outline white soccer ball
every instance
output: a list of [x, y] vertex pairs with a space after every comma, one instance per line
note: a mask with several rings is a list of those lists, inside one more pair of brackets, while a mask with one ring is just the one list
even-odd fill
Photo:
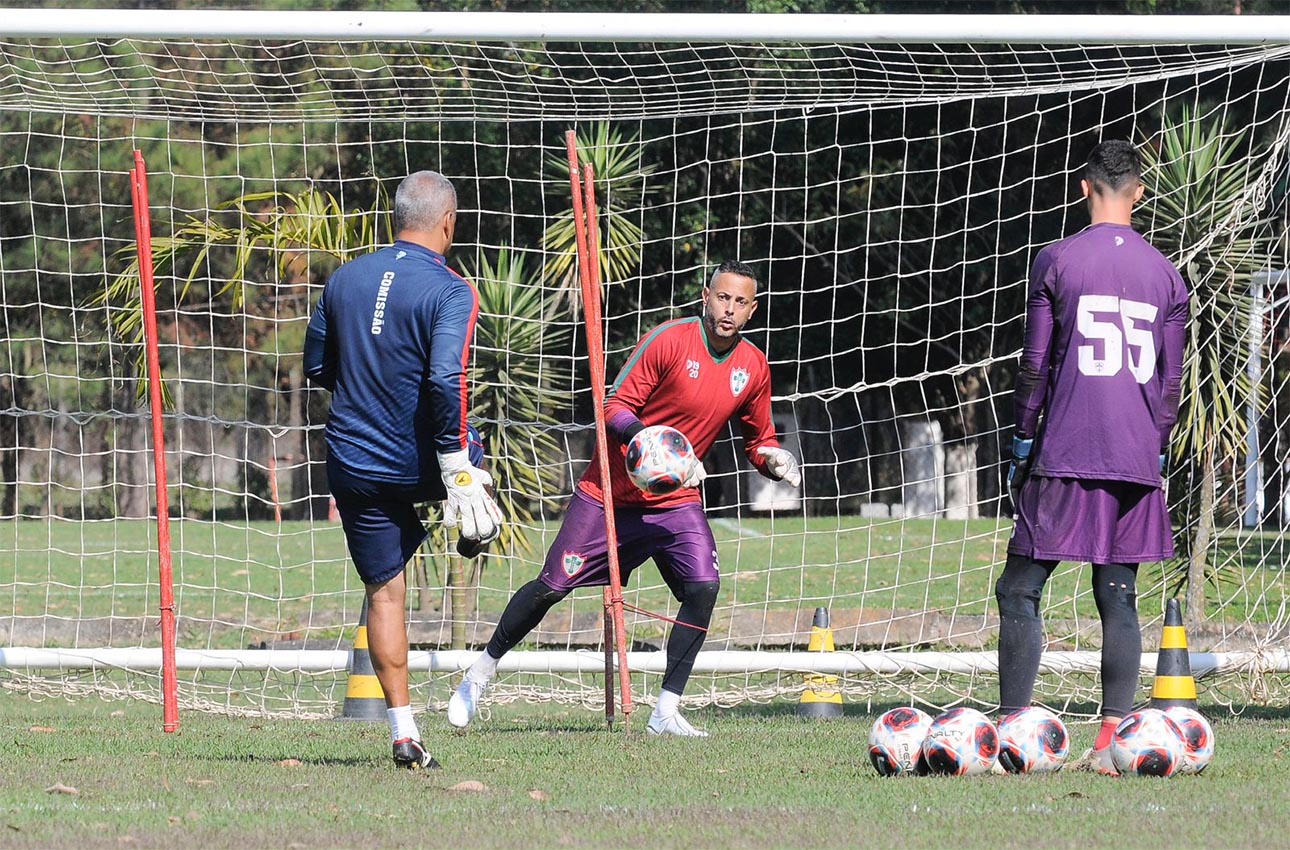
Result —
[[931, 716], [915, 707], [899, 707], [886, 712], [875, 720], [868, 739], [870, 760], [879, 774], [885, 776], [903, 775], [917, 772], [921, 746], [932, 722]]
[[1213, 758], [1215, 750], [1215, 736], [1211, 725], [1205, 717], [1194, 709], [1184, 706], [1172, 706], [1163, 710], [1180, 730], [1184, 746], [1183, 761], [1177, 772], [1181, 774], [1199, 774], [1209, 765]]
[[959, 776], [986, 773], [992, 769], [999, 752], [998, 734], [995, 725], [981, 712], [972, 708], [960, 707], [946, 712], [933, 720], [920, 750], [930, 773]]
[[643, 428], [628, 443], [626, 455], [626, 469], [631, 480], [642, 491], [664, 496], [679, 489], [688, 476], [696, 459], [694, 452], [687, 438], [679, 431], [667, 426], [656, 425]]
[[1184, 746], [1181, 731], [1163, 710], [1147, 708], [1127, 714], [1116, 728], [1110, 747], [1113, 765], [1123, 775], [1170, 777], [1177, 772], [1184, 759]]
[[1042, 773], [1059, 771], [1065, 763], [1069, 754], [1069, 735], [1061, 719], [1051, 711], [1039, 706], [1030, 706], [1010, 713], [1001, 720], [998, 726], [999, 742], [999, 761], [1010, 773]]

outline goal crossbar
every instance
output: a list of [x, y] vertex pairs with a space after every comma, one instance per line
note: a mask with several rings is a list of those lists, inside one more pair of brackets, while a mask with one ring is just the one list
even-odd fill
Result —
[[886, 43], [1133, 44], [1290, 44], [1290, 16], [945, 15], [525, 13], [164, 10], [16, 9], [5, 11], [0, 38], [183, 38], [295, 40], [438, 42], [467, 41], [581, 42], [790, 43], [877, 44]]

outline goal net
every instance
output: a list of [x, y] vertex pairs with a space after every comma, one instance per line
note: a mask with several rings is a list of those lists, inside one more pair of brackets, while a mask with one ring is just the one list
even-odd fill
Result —
[[[1290, 507], [1286, 341], [1290, 43], [1082, 43], [1055, 28], [1020, 44], [983, 36], [832, 45], [827, 27], [814, 39], [650, 41], [620, 30], [598, 38], [433, 41], [278, 33], [176, 37], [92, 33], [0, 37], [0, 683], [19, 692], [159, 697], [158, 546], [129, 185], [133, 149], [147, 159], [156, 274], [181, 705], [220, 711], [325, 716], [339, 711], [363, 595], [329, 505], [322, 439], [328, 396], [304, 381], [300, 353], [311, 304], [338, 263], [388, 241], [391, 191], [410, 170], [437, 169], [454, 179], [462, 203], [451, 263], [480, 286], [472, 409], [511, 518], [509, 535], [475, 563], [451, 559], [441, 532], [408, 568], [414, 698], [423, 710], [443, 707], [454, 675], [486, 641], [511, 593], [535, 576], [592, 447], [591, 397], [575, 268], [564, 130], [573, 128], [597, 175], [606, 357], [611, 380], [640, 336], [664, 320], [697, 313], [702, 284], [723, 259], [749, 261], [761, 276], [760, 308], [746, 335], [769, 356], [780, 441], [804, 462], [800, 492], [757, 477], [732, 432], [710, 454], [704, 495], [720, 550], [723, 589], [687, 698], [699, 704], [798, 699], [811, 664], [851, 701], [995, 704], [997, 612], [993, 594], [1011, 530], [1006, 474], [1028, 265], [1039, 248], [1085, 225], [1076, 169], [1101, 138], [1133, 139], [1152, 164], [1140, 227], [1186, 271], [1196, 311], [1183, 414], [1167, 480], [1180, 557], [1139, 569], [1146, 698], [1166, 599], [1182, 597], [1203, 700], [1244, 706], [1284, 690], [1290, 625], [1285, 568]], [[601, 698], [602, 600], [599, 589], [574, 593], [508, 659], [496, 695], [597, 704]], [[1095, 709], [1100, 632], [1085, 565], [1062, 564], [1041, 600], [1048, 640], [1038, 698], [1073, 711]], [[629, 612], [628, 636], [644, 702], [656, 695], [667, 623]], [[677, 607], [652, 564], [632, 575], [625, 601], [673, 617]], [[805, 654], [819, 608], [828, 612], [837, 653]]]

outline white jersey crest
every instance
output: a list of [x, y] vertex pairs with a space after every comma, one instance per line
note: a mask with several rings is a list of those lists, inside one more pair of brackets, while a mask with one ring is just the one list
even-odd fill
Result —
[[747, 386], [749, 379], [749, 373], [746, 369], [739, 367], [731, 371], [730, 378], [730, 386], [733, 396], [738, 397]]

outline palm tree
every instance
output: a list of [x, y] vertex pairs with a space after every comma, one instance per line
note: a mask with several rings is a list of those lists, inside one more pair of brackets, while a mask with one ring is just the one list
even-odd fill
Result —
[[[486, 260], [480, 265], [480, 313], [471, 379], [475, 389], [473, 413], [495, 423], [485, 427], [497, 458], [501, 507], [510, 521], [503, 545], [530, 548], [522, 526], [532, 519], [532, 493], [550, 492], [543, 486], [558, 467], [559, 449], [545, 427], [553, 422], [550, 411], [559, 409], [564, 399], [556, 390], [563, 376], [559, 368], [540, 359], [543, 350], [566, 341], [568, 332], [542, 331], [551, 307], [539, 288], [525, 283], [524, 263], [504, 249], [492, 265]], [[381, 234], [392, 230], [380, 196], [370, 210], [346, 211], [334, 195], [312, 188], [299, 193], [252, 193], [231, 201], [224, 209], [237, 213], [235, 223], [227, 224], [219, 213], [203, 219], [191, 217], [170, 237], [154, 239], [154, 261], [159, 282], [173, 272], [181, 283], [173, 301], [182, 304], [194, 299], [226, 301], [232, 311], [243, 312], [255, 280], [274, 279], [304, 283], [302, 270], [320, 254], [323, 268], [333, 267], [374, 248]], [[137, 260], [131, 260], [104, 288], [94, 302], [114, 305], [111, 322], [116, 334], [136, 346], [142, 363], [142, 319]], [[199, 286], [213, 262], [231, 266], [220, 285], [207, 292]], [[120, 252], [122, 260], [133, 255], [133, 246]], [[281, 355], [299, 357], [297, 345]], [[300, 316], [305, 315], [309, 305], [302, 299]]]
[[[556, 413], [571, 406], [569, 366], [546, 354], [571, 349], [570, 325], [560, 326], [555, 318], [577, 305], [575, 233], [571, 211], [558, 217], [545, 231], [542, 245], [550, 259], [542, 268], [528, 268], [523, 255], [504, 246], [491, 258], [483, 254], [473, 276], [481, 300], [470, 379], [475, 393], [471, 415], [482, 424], [505, 523], [499, 549], [532, 551], [527, 532], [538, 510], [562, 489], [565, 455], [552, 433]], [[298, 193], [256, 193], [240, 196], [208, 218], [191, 217], [170, 237], [153, 239], [158, 281], [173, 272], [181, 283], [173, 301], [224, 299], [234, 311], [244, 311], [253, 280], [305, 281], [305, 268], [335, 266], [371, 249], [391, 227], [382, 195], [369, 210], [347, 211], [332, 194], [312, 188]], [[580, 161], [593, 163], [601, 215], [601, 269], [606, 284], [635, 274], [644, 235], [624, 211], [640, 207], [653, 166], [643, 166], [641, 145], [601, 122], [579, 144]], [[136, 346], [142, 364], [142, 321], [137, 266], [131, 245], [118, 254], [124, 270], [108, 282], [96, 302], [111, 305], [114, 333]], [[473, 606], [464, 591], [476, 584], [484, 560], [477, 562], [468, 578], [460, 559], [449, 556], [444, 577], [451, 590], [454, 645], [464, 646], [464, 625]], [[426, 564], [449, 550], [441, 525], [435, 522], [429, 545], [414, 567], [421, 585], [420, 608], [428, 609]], [[201, 281], [217, 277], [208, 270], [213, 263], [231, 267], [214, 291], [200, 291]], [[568, 193], [568, 162], [552, 157], [552, 168], [566, 180], [552, 184], [553, 193]], [[298, 356], [299, 346], [283, 347], [275, 335], [274, 347]], [[303, 299], [300, 316], [309, 308]]]
[[1250, 200], [1249, 187], [1260, 156], [1250, 150], [1249, 132], [1228, 127], [1220, 118], [1207, 123], [1195, 119], [1190, 109], [1184, 109], [1179, 120], [1165, 125], [1156, 143], [1144, 145], [1148, 202], [1141, 211], [1152, 242], [1180, 267], [1191, 293], [1191, 317], [1179, 415], [1172, 446], [1175, 459], [1189, 458], [1197, 465], [1200, 481], [1195, 497], [1196, 519], [1192, 528], [1180, 530], [1180, 579], [1187, 587], [1187, 619], [1195, 625], [1204, 619], [1207, 558], [1214, 530], [1218, 468], [1224, 461], [1234, 458], [1248, 431], [1246, 405], [1263, 406], [1264, 389], [1251, 379], [1249, 369], [1252, 349], [1265, 341], [1250, 339], [1254, 306], [1249, 290], [1252, 274], [1268, 267], [1274, 241], [1261, 210]]
[[[601, 278], [604, 283], [621, 282], [637, 274], [644, 239], [641, 227], [627, 215], [627, 210], [640, 209], [645, 195], [650, 191], [645, 179], [658, 168], [655, 164], [642, 164], [644, 150], [636, 136], [627, 137], [608, 122], [597, 122], [588, 135], [578, 134], [577, 141], [579, 163], [592, 164], [600, 217], [600, 261]], [[577, 307], [579, 284], [577, 277], [575, 224], [571, 207], [547, 227], [543, 237], [543, 247], [548, 257], [544, 272], [545, 279], [557, 287], [562, 299]], [[552, 184], [552, 193], [567, 199], [569, 191], [569, 161], [563, 156], [548, 157], [548, 166], [563, 179]]]

